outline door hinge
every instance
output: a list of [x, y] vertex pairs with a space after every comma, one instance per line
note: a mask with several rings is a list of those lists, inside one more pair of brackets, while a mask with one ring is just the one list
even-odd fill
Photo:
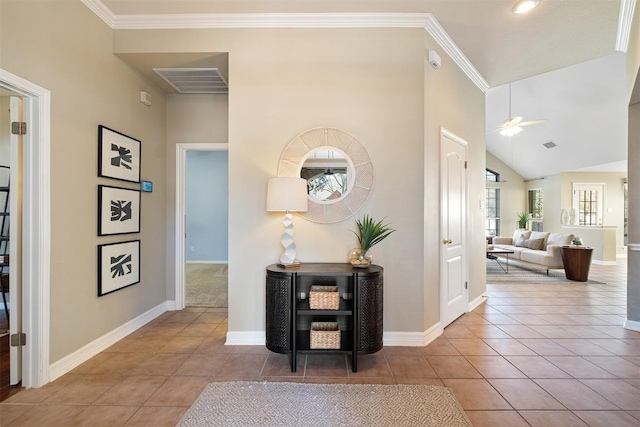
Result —
[[468, 289], [468, 283], [469, 282], [465, 281], [465, 289]]
[[16, 334], [12, 334], [10, 337], [10, 346], [15, 347], [22, 346], [26, 345], [26, 334], [24, 333], [18, 333]]
[[26, 135], [27, 131], [27, 123], [25, 122], [12, 122], [11, 125], [11, 133], [15, 135]]
[[468, 166], [468, 162], [466, 160], [464, 163], [464, 167], [466, 170]]

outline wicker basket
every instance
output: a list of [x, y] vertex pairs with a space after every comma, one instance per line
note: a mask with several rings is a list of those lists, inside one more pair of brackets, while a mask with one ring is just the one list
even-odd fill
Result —
[[340, 347], [341, 336], [338, 324], [337, 322], [311, 322], [310, 339], [310, 349], [339, 349]]
[[310, 309], [338, 310], [340, 302], [340, 295], [337, 286], [325, 286], [315, 285], [311, 287], [309, 294], [309, 305]]

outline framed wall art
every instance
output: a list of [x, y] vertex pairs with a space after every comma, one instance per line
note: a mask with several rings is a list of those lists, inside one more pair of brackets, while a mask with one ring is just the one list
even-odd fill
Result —
[[140, 179], [141, 145], [141, 141], [138, 140], [106, 127], [102, 125], [98, 125], [98, 176], [138, 183]]
[[100, 297], [140, 282], [140, 239], [131, 241], [99, 245], [98, 248], [98, 296]]
[[98, 185], [98, 236], [136, 233], [140, 233], [140, 191], [103, 185]]

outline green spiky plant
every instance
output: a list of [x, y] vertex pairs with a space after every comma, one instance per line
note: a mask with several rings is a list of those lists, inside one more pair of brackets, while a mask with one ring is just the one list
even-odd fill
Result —
[[525, 212], [521, 212], [517, 214], [519, 226], [521, 228], [526, 228], [527, 223], [530, 221], [530, 214]]
[[360, 249], [365, 253], [375, 245], [379, 243], [396, 230], [390, 228], [389, 224], [383, 224], [383, 220], [377, 221], [365, 214], [363, 220], [356, 220], [358, 231], [352, 231], [358, 239]]

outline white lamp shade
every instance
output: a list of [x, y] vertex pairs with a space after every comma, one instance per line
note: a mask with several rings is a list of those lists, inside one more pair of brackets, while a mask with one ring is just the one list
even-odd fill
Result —
[[267, 198], [267, 211], [286, 212], [306, 212], [308, 208], [307, 181], [301, 178], [293, 177], [278, 177], [269, 179], [268, 183]]

